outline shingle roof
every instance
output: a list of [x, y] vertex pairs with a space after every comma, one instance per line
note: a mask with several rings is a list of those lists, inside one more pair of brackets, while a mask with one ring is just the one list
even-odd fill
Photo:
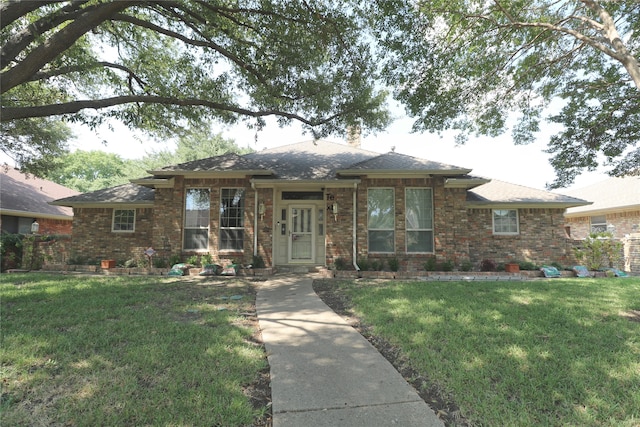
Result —
[[575, 207], [567, 210], [566, 216], [577, 216], [577, 214], [592, 213], [598, 211], [614, 211], [633, 210], [640, 209], [640, 176], [629, 176], [627, 177], [613, 177], [586, 187], [566, 192], [572, 196], [592, 201], [593, 205], [587, 206]]
[[176, 172], [211, 172], [234, 171], [251, 171], [253, 172], [263, 170], [267, 173], [271, 173], [265, 167], [246, 156], [242, 156], [235, 153], [225, 153], [227, 154], [192, 161], [174, 165], [166, 166], [153, 172], [157, 174], [172, 174]]
[[498, 205], [525, 206], [540, 205], [561, 207], [578, 206], [590, 203], [581, 199], [551, 192], [528, 187], [497, 180], [492, 180], [467, 192], [467, 204], [480, 206], [489, 205]]
[[338, 171], [341, 173], [356, 173], [378, 171], [382, 172], [397, 171], [407, 172], [410, 171], [420, 171], [421, 173], [444, 174], [452, 174], [456, 175], [469, 173], [471, 169], [462, 168], [457, 166], [450, 165], [393, 152], [389, 152], [360, 162], [347, 167], [347, 171]]
[[0, 211], [20, 216], [20, 214], [63, 219], [70, 219], [74, 216], [72, 209], [58, 206], [53, 206], [47, 203], [59, 198], [79, 194], [79, 192], [47, 180], [24, 174], [16, 169], [4, 165], [0, 167]]
[[138, 205], [145, 204], [152, 205], [154, 200], [154, 189], [131, 183], [118, 186], [99, 190], [70, 197], [59, 199], [51, 203], [60, 206], [72, 206], [86, 204], [102, 203], [107, 204], [121, 204]]
[[290, 180], [332, 180], [337, 179], [337, 171], [348, 167], [353, 164], [376, 157], [378, 153], [324, 140], [309, 141], [277, 147], [246, 155], [247, 158], [273, 170], [276, 178]]

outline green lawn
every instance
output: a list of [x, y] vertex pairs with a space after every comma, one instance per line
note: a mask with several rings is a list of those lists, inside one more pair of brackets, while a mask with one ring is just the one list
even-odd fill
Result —
[[0, 278], [1, 330], [0, 368], [2, 385], [0, 407], [0, 424], [8, 426], [45, 425], [178, 425], [241, 426], [261, 423], [266, 407], [254, 408], [245, 391], [268, 366], [263, 348], [252, 339], [254, 330], [247, 318], [254, 317], [255, 292], [248, 281], [234, 280], [115, 276], [42, 275], [35, 274], [2, 274]]
[[461, 410], [462, 416], [479, 425], [494, 426], [640, 426], [640, 316], [640, 295], [640, 278], [614, 279], [559, 279], [516, 282], [338, 282], [339, 290], [348, 294], [356, 314], [379, 335], [399, 346], [414, 368], [451, 396]]

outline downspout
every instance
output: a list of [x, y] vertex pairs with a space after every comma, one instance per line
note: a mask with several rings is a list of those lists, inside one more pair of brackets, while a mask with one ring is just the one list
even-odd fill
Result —
[[360, 267], [357, 264], [357, 259], [356, 261], [357, 253], [357, 246], [356, 242], [357, 234], [357, 210], [356, 212], [357, 204], [357, 183], [354, 183], [353, 200], [353, 225], [352, 227], [353, 231], [353, 235], [352, 239], [353, 243], [353, 256], [352, 254], [353, 261], [353, 265], [356, 271], [360, 271]]
[[258, 253], [257, 249], [258, 239], [258, 194], [254, 182], [251, 182], [251, 186], [254, 191], [254, 231], [253, 248], [254, 246], [253, 253], [254, 257], [257, 257]]

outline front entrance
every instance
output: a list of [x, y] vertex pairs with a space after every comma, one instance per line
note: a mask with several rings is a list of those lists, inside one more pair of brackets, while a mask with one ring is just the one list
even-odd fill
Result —
[[289, 216], [288, 251], [288, 263], [315, 263], [315, 257], [315, 209], [313, 205], [289, 205]]

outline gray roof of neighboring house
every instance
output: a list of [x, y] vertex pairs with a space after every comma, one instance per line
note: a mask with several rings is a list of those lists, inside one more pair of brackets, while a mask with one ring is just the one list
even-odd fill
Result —
[[605, 180], [582, 188], [569, 191], [567, 193], [574, 197], [585, 199], [594, 202], [589, 206], [583, 206], [571, 208], [567, 210], [566, 216], [580, 216], [585, 214], [589, 215], [608, 212], [631, 210], [636, 210], [640, 209], [640, 176], [629, 176], [625, 177], [613, 177]]
[[98, 203], [132, 205], [152, 205], [154, 200], [154, 189], [131, 183], [118, 186], [94, 191], [56, 200], [53, 204], [63, 206], [89, 205]]
[[73, 216], [73, 209], [66, 207], [49, 205], [50, 201], [64, 197], [80, 194], [76, 191], [50, 181], [25, 174], [14, 168], [5, 165], [0, 167], [0, 210], [4, 215], [23, 216], [30, 216], [42, 218], [63, 219], [71, 220]]
[[467, 192], [467, 202], [468, 206], [475, 205], [479, 207], [488, 205], [495, 206], [503, 204], [506, 206], [527, 206], [544, 204], [546, 206], [564, 207], [589, 204], [587, 201], [577, 198], [542, 190], [541, 190], [497, 180], [492, 180]]

